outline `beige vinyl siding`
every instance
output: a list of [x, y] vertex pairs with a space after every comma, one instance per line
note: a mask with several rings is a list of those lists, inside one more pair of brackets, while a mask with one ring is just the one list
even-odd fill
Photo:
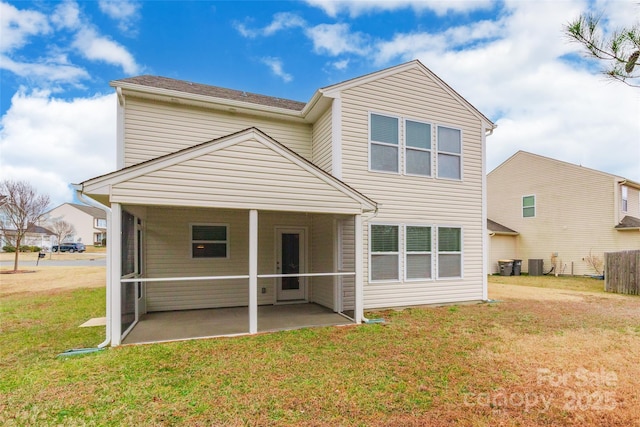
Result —
[[218, 138], [252, 127], [256, 127], [271, 137], [294, 151], [306, 159], [311, 161], [311, 124], [288, 122], [228, 112], [160, 102], [127, 96], [126, 100], [125, 115], [125, 145], [124, 158], [125, 166], [129, 166]]
[[[339, 264], [339, 270], [347, 272], [355, 272], [355, 228], [353, 218], [341, 220], [338, 225], [341, 229], [340, 234], [341, 241], [337, 244], [341, 245], [341, 260], [338, 260]], [[355, 276], [345, 276], [340, 279], [342, 282], [342, 307], [343, 311], [353, 311], [355, 308]]]
[[[482, 299], [482, 146], [482, 122], [466, 106], [418, 69], [412, 69], [346, 90], [341, 94], [343, 115], [342, 152], [344, 181], [377, 202], [381, 208], [372, 223], [428, 225], [434, 227], [440, 225], [463, 227], [463, 279], [435, 280], [420, 282], [366, 283], [364, 287], [364, 303], [367, 308], [475, 300]], [[432, 125], [432, 178], [368, 171], [369, 148], [368, 129], [370, 112], [426, 122]], [[437, 125], [460, 129], [462, 133], [462, 181], [435, 178], [437, 169], [435, 143]], [[364, 225], [365, 267], [364, 275], [368, 281], [368, 225]], [[400, 150], [400, 160], [404, 163], [404, 153]]]
[[[312, 219], [311, 248], [311, 272], [316, 273], [325, 273], [334, 272], [334, 220], [332, 215], [313, 215]], [[310, 300], [317, 303], [330, 308], [334, 309], [334, 277], [326, 276], [328, 277], [315, 277], [311, 278]]]
[[[551, 253], [557, 253], [565, 274], [571, 274], [573, 268], [574, 275], [595, 274], [583, 259], [590, 253], [603, 258], [603, 252], [636, 249], [640, 249], [640, 234], [636, 231], [619, 231], [615, 229], [617, 212], [615, 193], [620, 189], [614, 176], [578, 166], [524, 152], [518, 152], [488, 175], [488, 216], [493, 220], [519, 232], [517, 258], [523, 259], [522, 271], [528, 271], [528, 259], [543, 259], [545, 272], [551, 269]], [[522, 218], [522, 199], [523, 195], [535, 195], [536, 212], [533, 218]]]
[[332, 173], [332, 130], [331, 126], [332, 114], [332, 110], [330, 107], [316, 122], [313, 127], [312, 156], [312, 162], [319, 167], [329, 173]]
[[618, 190], [620, 194], [619, 197], [619, 210], [618, 217], [620, 220], [626, 216], [631, 216], [640, 219], [640, 190], [626, 185], [627, 191], [627, 210], [625, 211], [622, 210], [622, 185], [620, 185]]
[[225, 208], [276, 210], [303, 212], [321, 212], [352, 213], [361, 210], [360, 204], [316, 176], [255, 140], [249, 140], [182, 162], [112, 186], [111, 202], [177, 206], [207, 206]]
[[[248, 210], [231, 210], [149, 207], [145, 221], [146, 257], [146, 277], [182, 277], [248, 275], [248, 227], [249, 221]], [[148, 312], [238, 306], [246, 306], [248, 302], [248, 279], [240, 280], [221, 280], [182, 282], [151, 282], [146, 284], [146, 302]], [[258, 268], [259, 274], [275, 274], [275, 227], [311, 227], [310, 216], [299, 214], [260, 212], [258, 220], [259, 224], [259, 243]], [[194, 223], [205, 224], [228, 224], [229, 246], [229, 255], [228, 259], [212, 258], [191, 259], [189, 226]], [[258, 279], [258, 305], [273, 304], [275, 300], [275, 279]]]

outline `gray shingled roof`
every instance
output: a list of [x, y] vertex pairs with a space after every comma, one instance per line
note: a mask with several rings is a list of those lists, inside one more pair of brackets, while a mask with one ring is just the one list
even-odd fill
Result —
[[86, 213], [94, 218], [101, 219], [106, 219], [106, 214], [103, 210], [96, 207], [70, 203], [70, 205]]
[[487, 228], [491, 231], [501, 233], [517, 233], [516, 231], [509, 228], [489, 219], [487, 219]]
[[303, 109], [307, 103], [236, 90], [214, 86], [157, 76], [147, 75], [133, 77], [112, 81], [111, 86], [119, 86], [119, 83], [127, 83], [194, 94], [226, 99], [243, 102], [298, 111]]
[[619, 224], [614, 227], [618, 229], [629, 228], [640, 228], [640, 219], [630, 216], [627, 215], [621, 220]]

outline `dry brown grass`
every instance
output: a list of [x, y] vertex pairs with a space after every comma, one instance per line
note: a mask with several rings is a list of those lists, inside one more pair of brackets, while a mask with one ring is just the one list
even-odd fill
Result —
[[[106, 276], [105, 267], [74, 267], [38, 266], [40, 267], [20, 265], [20, 269], [30, 271], [26, 273], [6, 274], [0, 274], [0, 295], [6, 295], [18, 293], [37, 292], [71, 289], [104, 287], [106, 283]], [[1, 271], [8, 271], [10, 268], [3, 267]]]

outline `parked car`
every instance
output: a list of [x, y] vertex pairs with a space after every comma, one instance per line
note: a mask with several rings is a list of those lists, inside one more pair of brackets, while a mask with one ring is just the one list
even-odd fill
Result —
[[83, 252], [87, 249], [83, 243], [64, 243], [60, 245], [54, 245], [52, 248], [52, 252], [68, 252], [72, 253], [77, 252]]

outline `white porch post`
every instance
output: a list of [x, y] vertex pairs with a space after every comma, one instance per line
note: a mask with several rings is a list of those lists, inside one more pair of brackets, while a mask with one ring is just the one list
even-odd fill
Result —
[[117, 346], [121, 344], [121, 285], [120, 281], [121, 277], [121, 253], [122, 211], [120, 203], [111, 203], [111, 221], [109, 222], [108, 237], [108, 248], [110, 260], [110, 281], [107, 285], [111, 287], [111, 346]]
[[363, 307], [363, 279], [364, 281], [363, 272], [363, 225], [362, 217], [360, 214], [355, 216], [355, 267], [355, 308], [354, 319], [356, 323], [362, 323]]
[[249, 333], [254, 334], [258, 332], [257, 286], [258, 264], [258, 210], [250, 210], [249, 215]]

